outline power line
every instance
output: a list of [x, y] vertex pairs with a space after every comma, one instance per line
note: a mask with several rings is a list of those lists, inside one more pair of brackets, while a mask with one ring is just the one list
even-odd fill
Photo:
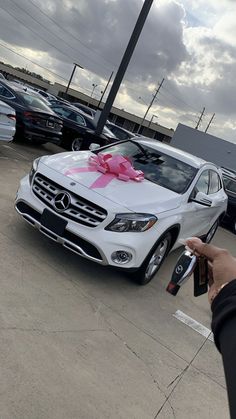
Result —
[[17, 4], [14, 0], [10, 0], [14, 5], [18, 6], [16, 7], [22, 11], [34, 21], [38, 24], [45, 29], [46, 29], [46, 31], [50, 33], [57, 38], [62, 41], [66, 45], [70, 48], [74, 50], [74, 48], [67, 42], [61, 37], [52, 32], [48, 27], [39, 21], [34, 17], [27, 11], [22, 7]]
[[188, 103], [179, 96], [177, 96], [173, 93], [169, 91], [169, 90], [165, 85], [163, 88], [165, 91], [166, 89], [168, 93], [173, 96], [178, 100], [185, 104], [187, 107], [192, 109], [196, 112], [199, 112], [199, 110]]
[[[56, 34], [45, 25], [38, 20], [22, 7], [17, 4], [14, 0], [11, 0], [11, 2], [15, 5], [40, 26], [47, 30], [47, 32], [51, 33], [55, 38], [57, 38], [70, 48], [75, 51], [77, 55], [78, 51], [66, 41], [63, 38]], [[79, 52], [79, 53], [88, 59], [93, 62], [97, 65], [98, 64], [94, 59], [85, 54], [81, 52]], [[33, 4], [35, 3], [31, 2], [35, 7], [41, 11], [41, 9], [35, 5]], [[57, 25], [60, 29], [61, 30], [65, 31], [60, 25]], [[102, 65], [107, 71], [107, 67], [105, 67], [100, 61], [99, 64]], [[52, 19], [45, 14], [48, 18], [50, 20], [52, 20]], [[86, 47], [86, 45], [80, 42], [80, 43]], [[75, 39], [79, 42], [79, 41], [76, 37]], [[52, 21], [56, 24], [56, 21]], [[66, 32], [70, 34], [71, 33], [67, 31]], [[91, 52], [95, 53], [94, 51]]]
[[39, 38], [41, 39], [49, 45], [68, 58], [73, 61], [72, 57], [67, 54], [63, 52], [53, 44], [49, 42], [49, 41], [45, 39], [35, 31], [29, 27], [23, 22], [15, 16], [1, 6], [0, 7], [3, 10], [17, 21], [22, 25], [28, 29], [33, 33]]
[[35, 65], [47, 71], [55, 76], [56, 76], [65, 81], [67, 81], [67, 79], [65, 77], [61, 76], [45, 67], [37, 63], [26, 57], [18, 52], [17, 52], [12, 49], [1, 43], [0, 44], [0, 45], [8, 50], [21, 57]]
[[59, 25], [57, 21], [51, 17], [50, 17], [37, 5], [31, 0], [27, 0], [45, 16], [51, 21], [59, 28], [76, 40], [78, 42], [87, 49], [89, 50], [100, 57], [102, 57], [104, 61], [105, 61], [109, 64], [110, 64], [114, 67], [116, 67], [116, 63], [115, 65], [112, 61], [106, 59], [103, 55], [98, 53], [97, 51], [93, 49], [88, 46], [78, 38], [69, 31], [61, 26], [62, 25]]

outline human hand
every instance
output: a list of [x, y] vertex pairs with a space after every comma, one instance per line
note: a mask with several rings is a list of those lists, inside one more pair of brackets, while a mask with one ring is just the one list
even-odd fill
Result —
[[208, 261], [210, 277], [209, 278], [209, 287], [210, 285], [208, 296], [209, 302], [211, 303], [222, 287], [222, 286], [236, 278], [236, 258], [233, 257], [228, 250], [219, 248], [215, 246], [208, 244], [203, 243], [200, 239], [194, 237], [186, 241], [187, 246], [198, 256], [205, 256]]

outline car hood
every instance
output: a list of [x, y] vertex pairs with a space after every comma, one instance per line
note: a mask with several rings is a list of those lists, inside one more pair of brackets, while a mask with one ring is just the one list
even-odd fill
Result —
[[[182, 200], [180, 195], [170, 190], [160, 186], [146, 179], [140, 182], [131, 180], [127, 181], [123, 181], [114, 176], [113, 178], [108, 180], [109, 175], [105, 175], [98, 171], [92, 171], [88, 163], [89, 157], [94, 154], [89, 151], [82, 151], [84, 152], [62, 153], [50, 156], [45, 156], [40, 159], [40, 166], [45, 165], [57, 172], [70, 178], [79, 185], [89, 189], [89, 198], [91, 201], [91, 194], [96, 193], [105, 198], [115, 203], [132, 211], [138, 212], [142, 212], [158, 213], [171, 210], [179, 206]], [[97, 187], [96, 181], [99, 179], [100, 187]], [[39, 167], [40, 172], [44, 169]]]

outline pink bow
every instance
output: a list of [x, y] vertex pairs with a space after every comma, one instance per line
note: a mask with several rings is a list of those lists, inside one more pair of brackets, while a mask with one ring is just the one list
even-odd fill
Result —
[[103, 174], [90, 186], [91, 189], [96, 188], [103, 188], [107, 186], [114, 178], [124, 181], [133, 180], [139, 182], [144, 180], [144, 174], [142, 171], [134, 169], [129, 159], [120, 155], [104, 154], [98, 154], [90, 157], [88, 162], [90, 166], [83, 168], [73, 168], [66, 171], [65, 175], [70, 175], [75, 173], [86, 172], [93, 172], [98, 171]]

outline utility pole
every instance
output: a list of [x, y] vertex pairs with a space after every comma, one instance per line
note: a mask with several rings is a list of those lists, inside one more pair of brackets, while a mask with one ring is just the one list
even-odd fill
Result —
[[150, 103], [149, 106], [148, 106], [143, 118], [138, 128], [137, 133], [139, 133], [143, 123], [144, 123], [146, 117], [150, 109], [153, 104], [160, 89], [161, 88], [164, 81], [164, 77], [159, 85], [159, 86], [156, 90], [155, 94], [154, 94]]
[[153, 2], [153, 0], [144, 0], [144, 2], [140, 13], [129, 41], [126, 49], [117, 72], [104, 107], [99, 118], [96, 130], [97, 135], [101, 134], [102, 131], [110, 112], [112, 106], [120, 86], [136, 45], [140, 35], [149, 12]]
[[75, 72], [76, 67], [78, 67], [82, 69], [84, 68], [80, 65], [76, 63], [74, 63], [74, 67], [69, 80], [65, 93], [67, 94], [71, 83], [73, 77]]
[[204, 116], [205, 108], [204, 106], [200, 116], [196, 126], [195, 129], [199, 129], [198, 128], [202, 120], [203, 114]]
[[104, 90], [102, 93], [101, 97], [98, 104], [98, 110], [99, 108], [105, 93], [108, 87], [114, 72], [112, 70], [112, 72], [108, 80]]
[[211, 118], [205, 130], [205, 134], [207, 132], [215, 116], [215, 113], [214, 113]]

